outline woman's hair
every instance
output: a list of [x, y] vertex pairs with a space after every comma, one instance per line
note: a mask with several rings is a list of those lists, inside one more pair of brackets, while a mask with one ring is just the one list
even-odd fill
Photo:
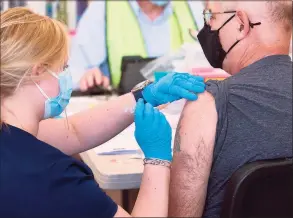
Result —
[[64, 25], [60, 22], [51, 18], [37, 14], [26, 8], [22, 7], [15, 7], [1, 13], [1, 72], [0, 77], [1, 99], [2, 99], [13, 94], [20, 84], [26, 80], [30, 80], [30, 74], [33, 67], [37, 65], [49, 68], [52, 66], [64, 65], [68, 55], [68, 34]]
[[31, 74], [33, 66], [37, 66], [49, 68], [52, 66], [63, 66], [68, 56], [68, 35], [66, 27], [60, 22], [46, 16], [42, 16], [33, 12], [27, 8], [21, 7], [16, 7], [7, 10], [1, 13], [1, 61], [0, 84], [0, 90], [1, 92], [0, 101], [7, 97], [12, 95], [18, 87], [26, 81], [31, 80]]

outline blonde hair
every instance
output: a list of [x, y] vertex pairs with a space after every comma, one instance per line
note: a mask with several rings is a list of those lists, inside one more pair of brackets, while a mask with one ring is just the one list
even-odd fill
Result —
[[35, 13], [27, 8], [21, 7], [16, 7], [7, 10], [1, 13], [1, 61], [0, 84], [1, 95], [0, 100], [12, 95], [17, 88], [26, 81], [31, 80], [31, 74], [33, 66], [43, 66], [49, 69], [51, 66], [64, 65], [64, 64], [68, 56], [69, 47], [68, 42], [68, 34], [65, 25], [58, 21]]

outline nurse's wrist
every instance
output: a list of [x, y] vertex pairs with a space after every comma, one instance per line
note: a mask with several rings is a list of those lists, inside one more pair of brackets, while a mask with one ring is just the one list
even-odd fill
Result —
[[154, 106], [154, 102], [153, 102], [151, 97], [147, 94], [144, 93], [149, 92], [149, 89], [150, 87], [153, 83], [151, 81], [147, 80], [136, 85], [131, 91], [133, 94], [136, 101], [136, 103], [139, 99], [143, 99], [144, 101], [144, 103], [149, 103], [153, 106]]
[[153, 82], [152, 84], [150, 84], [143, 89], [142, 94], [143, 97], [146, 102], [150, 104], [154, 107], [156, 107], [160, 105], [161, 104], [157, 101], [156, 100], [154, 95], [152, 91], [154, 84]]
[[155, 146], [151, 148], [153, 149], [146, 150], [145, 148], [143, 151], [145, 159], [150, 160], [148, 159], [155, 160], [160, 160], [170, 162], [172, 162], [173, 156], [172, 157], [171, 141], [170, 144], [170, 150], [169, 148], [167, 149], [157, 150], [155, 153], [155, 148], [158, 148], [162, 146], [160, 144], [154, 145]]
[[148, 165], [157, 166], [166, 167], [170, 169], [171, 167], [171, 161], [161, 159], [157, 158], [144, 158], [143, 162], [144, 166]]

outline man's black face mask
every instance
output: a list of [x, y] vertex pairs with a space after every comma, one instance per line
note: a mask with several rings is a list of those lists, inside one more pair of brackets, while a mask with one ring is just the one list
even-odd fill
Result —
[[[224, 59], [229, 52], [233, 49], [235, 45], [239, 43], [240, 40], [238, 40], [229, 48], [227, 52], [223, 50], [220, 40], [219, 35], [219, 31], [229, 22], [235, 17], [235, 14], [229, 18], [218, 30], [211, 30], [211, 27], [205, 21], [205, 24], [201, 31], [198, 33], [197, 37], [205, 55], [212, 67], [217, 68], [222, 68], [222, 66]], [[255, 24], [251, 23], [250, 22], [250, 27], [252, 28], [256, 25], [260, 25], [261, 23], [260, 22]]]

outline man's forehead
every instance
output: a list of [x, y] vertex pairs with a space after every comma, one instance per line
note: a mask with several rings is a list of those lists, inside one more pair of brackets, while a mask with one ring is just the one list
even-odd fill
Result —
[[220, 11], [221, 7], [220, 1], [208, 1], [206, 5], [206, 9], [208, 9], [215, 12], [216, 11]]

